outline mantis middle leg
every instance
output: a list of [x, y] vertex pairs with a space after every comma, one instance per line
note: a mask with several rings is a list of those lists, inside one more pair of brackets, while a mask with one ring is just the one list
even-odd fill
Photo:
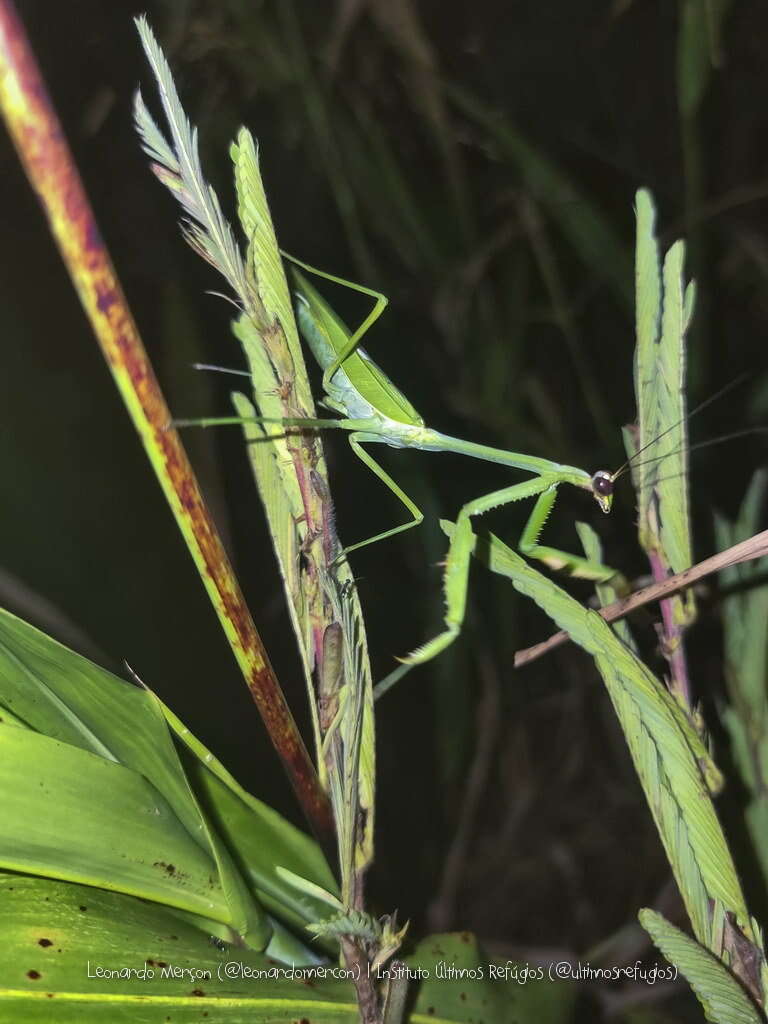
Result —
[[362, 446], [366, 442], [381, 441], [378, 437], [361, 432], [354, 432], [349, 435], [349, 443], [355, 453], [361, 460], [400, 500], [411, 514], [412, 518], [409, 522], [397, 526], [349, 546], [344, 549], [343, 554], [345, 555], [352, 551], [395, 535], [419, 525], [423, 520], [423, 514], [419, 508]]

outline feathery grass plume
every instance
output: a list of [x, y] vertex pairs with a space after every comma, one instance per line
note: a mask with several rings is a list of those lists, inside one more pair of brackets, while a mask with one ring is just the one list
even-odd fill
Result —
[[183, 226], [185, 238], [196, 252], [223, 275], [246, 309], [252, 305], [247, 282], [244, 260], [231, 226], [223, 215], [216, 193], [204, 178], [199, 159], [197, 129], [192, 127], [183, 110], [168, 63], [143, 15], [134, 19], [143, 47], [158, 83], [163, 107], [171, 134], [172, 146], [167, 140], [147, 109], [140, 91], [136, 92], [134, 104], [135, 125], [141, 137], [144, 150], [150, 156], [154, 173], [176, 196], [189, 216]]

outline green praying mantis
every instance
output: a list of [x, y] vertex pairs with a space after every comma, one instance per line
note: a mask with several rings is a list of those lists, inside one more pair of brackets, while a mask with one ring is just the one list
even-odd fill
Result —
[[[611, 511], [616, 473], [600, 470], [591, 474], [582, 469], [445, 435], [427, 426], [417, 410], [360, 345], [360, 341], [386, 308], [387, 298], [373, 289], [318, 270], [292, 257], [287, 257], [293, 264], [317, 276], [374, 298], [374, 308], [352, 333], [300, 271], [294, 268], [297, 320], [303, 336], [323, 372], [323, 406], [341, 418], [285, 418], [275, 421], [257, 418], [257, 422], [278, 422], [282, 427], [312, 430], [345, 429], [354, 454], [397, 496], [413, 518], [407, 522], [374, 535], [345, 548], [343, 554], [386, 539], [419, 525], [423, 520], [422, 511], [363, 447], [374, 443], [393, 447], [459, 454], [529, 472], [533, 478], [491, 492], [466, 503], [459, 512], [444, 565], [443, 582], [446, 606], [443, 631], [399, 660], [408, 667], [427, 662], [445, 650], [461, 632], [465, 614], [474, 536], [470, 520], [495, 508], [530, 497], [537, 499], [517, 545], [522, 553], [577, 578], [603, 582], [616, 575], [615, 571], [599, 562], [540, 544], [539, 536], [555, 502], [559, 485], [569, 484], [589, 492], [605, 514]], [[221, 417], [176, 421], [178, 425], [210, 426], [243, 423], [242, 417]]]

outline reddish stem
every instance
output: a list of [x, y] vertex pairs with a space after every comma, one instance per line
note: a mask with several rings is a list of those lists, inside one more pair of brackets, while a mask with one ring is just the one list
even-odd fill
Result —
[[[675, 621], [674, 603], [681, 598], [671, 597], [660, 601], [662, 619], [663, 651], [670, 667], [670, 679], [669, 688], [685, 708], [690, 709], [692, 695], [685, 654], [683, 628]], [[650, 551], [649, 556], [654, 581], [660, 583], [667, 579], [670, 574], [666, 565], [657, 552]]]
[[176, 431], [168, 429], [171, 416], [133, 320], [30, 45], [11, 0], [0, 0], [0, 107], [28, 177], [41, 202], [57, 244], [100, 345], [216, 609], [255, 702], [312, 828], [326, 849], [334, 847], [331, 809], [267, 656]]

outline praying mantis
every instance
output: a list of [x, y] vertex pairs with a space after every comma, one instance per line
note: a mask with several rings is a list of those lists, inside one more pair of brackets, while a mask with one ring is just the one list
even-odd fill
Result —
[[[422, 511], [363, 447], [374, 443], [392, 447], [459, 454], [529, 472], [533, 478], [487, 493], [465, 504], [458, 514], [444, 565], [443, 580], [445, 599], [444, 630], [399, 660], [405, 667], [426, 663], [446, 649], [461, 632], [465, 614], [474, 536], [470, 520], [495, 508], [530, 497], [537, 498], [517, 545], [521, 553], [575, 577], [602, 583], [616, 575], [614, 570], [594, 560], [539, 544], [540, 533], [555, 502], [559, 485], [569, 484], [589, 492], [605, 514], [611, 511], [616, 474], [603, 469], [591, 474], [582, 469], [445, 435], [427, 426], [417, 410], [360, 345], [362, 338], [386, 309], [387, 298], [375, 290], [319, 270], [283, 253], [294, 265], [295, 293], [299, 328], [323, 373], [323, 406], [340, 418], [285, 418], [275, 421], [258, 418], [258, 422], [276, 422], [283, 426], [310, 430], [339, 429], [347, 431], [351, 448], [361, 461], [397, 496], [413, 518], [406, 522], [345, 547], [344, 554], [386, 539], [419, 525], [423, 520]], [[375, 299], [374, 308], [352, 333], [297, 267]], [[241, 417], [221, 417], [190, 421], [176, 421], [178, 425], [211, 426], [244, 422]]]

